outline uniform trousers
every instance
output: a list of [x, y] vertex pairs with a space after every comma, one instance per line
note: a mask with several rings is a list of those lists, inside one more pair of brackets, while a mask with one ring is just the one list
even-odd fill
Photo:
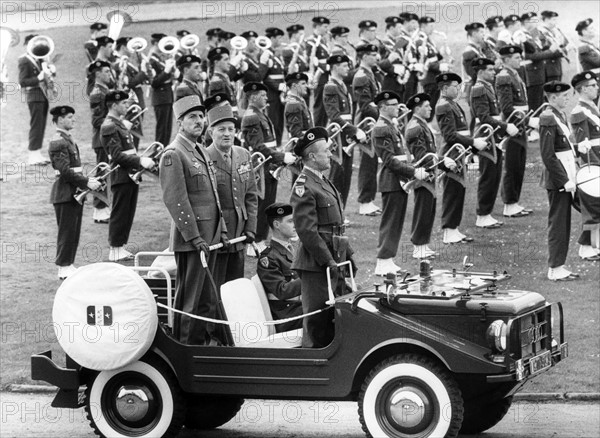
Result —
[[[424, 92], [430, 95], [431, 97], [431, 107], [434, 108], [440, 96], [440, 91], [436, 83], [431, 83], [433, 84], [427, 84], [423, 85]], [[435, 111], [431, 111], [430, 117], [427, 120], [427, 122], [431, 122], [433, 120], [435, 113]]]
[[491, 160], [480, 155], [479, 158], [479, 178], [477, 192], [477, 215], [484, 216], [492, 213], [500, 185], [502, 174], [502, 151], [496, 147], [497, 159], [495, 165]]
[[382, 209], [381, 220], [379, 228], [379, 237], [377, 259], [389, 259], [396, 256], [400, 240], [407, 207], [408, 195], [404, 190], [396, 190], [398, 191], [382, 192]]
[[367, 154], [361, 151], [361, 159], [358, 176], [358, 189], [359, 193], [358, 198], [358, 202], [364, 204], [374, 201], [377, 193], [377, 178], [378, 158], [376, 154], [372, 158]]
[[549, 253], [548, 264], [550, 268], [555, 268], [565, 264], [568, 251], [571, 225], [571, 207], [573, 200], [572, 195], [567, 192], [561, 192], [557, 190], [547, 190], [549, 203], [548, 222], [548, 249]]
[[132, 181], [127, 183], [113, 184], [111, 187], [113, 197], [111, 215], [110, 215], [108, 235], [110, 247], [120, 247], [126, 244], [128, 241], [136, 210], [139, 188], [139, 186]]
[[[105, 163], [109, 163], [108, 154], [104, 148], [101, 147], [94, 149], [96, 156], [96, 163], [104, 162]], [[93, 203], [93, 207], [97, 209], [102, 209], [108, 206], [105, 202], [94, 196]], [[97, 170], [94, 176], [98, 177], [104, 174], [106, 172], [99, 170]], [[107, 188], [100, 192], [108, 197]], [[107, 180], [110, 181], [110, 176]]]
[[279, 92], [276, 93], [272, 91], [269, 91], [269, 95], [267, 111], [268, 116], [272, 123], [275, 133], [276, 140], [278, 145], [281, 145], [282, 141], [283, 131], [285, 124], [284, 118], [284, 114], [285, 106], [281, 101]]
[[244, 250], [229, 252], [218, 252], [216, 258], [216, 265], [213, 271], [213, 277], [218, 288], [223, 284], [229, 281], [244, 277]]
[[[191, 314], [212, 318], [216, 318], [217, 296], [207, 276], [206, 270], [202, 266], [199, 251], [179, 252], [175, 251], [175, 259], [177, 267], [176, 282], [175, 308]], [[192, 345], [203, 345], [215, 334], [215, 323], [194, 319], [187, 316], [175, 313], [173, 332], [176, 339], [185, 344]], [[207, 258], [208, 269], [214, 269], [217, 255], [215, 251], [211, 251]]]
[[425, 245], [430, 243], [432, 229], [434, 224], [436, 209], [436, 197], [427, 189], [423, 187], [419, 187], [414, 190], [414, 196], [415, 202], [412, 221], [412, 229], [411, 242], [415, 245]]
[[[303, 314], [301, 301], [283, 300], [269, 300], [269, 306], [274, 320], [285, 319], [301, 315]], [[303, 323], [303, 319], [295, 319], [297, 320], [275, 325], [275, 329], [277, 333], [301, 329]]]
[[265, 185], [264, 198], [258, 202], [257, 222], [256, 241], [259, 242], [267, 239], [269, 235], [269, 228], [265, 212], [267, 207], [275, 202], [277, 194], [278, 180], [272, 177], [271, 173], [265, 169], [264, 175], [265, 175], [264, 187]]
[[462, 184], [447, 176], [443, 176], [443, 183], [442, 206], [442, 214], [441, 221], [442, 229], [455, 229], [459, 227], [462, 219], [465, 195], [465, 188]]
[[409, 98], [418, 93], [418, 84], [417, 73], [415, 72], [411, 72], [408, 80], [406, 84], [405, 83], [405, 88], [403, 97], [402, 102], [406, 102]]
[[519, 201], [524, 178], [527, 155], [527, 140], [525, 134], [519, 134], [518, 136], [509, 138], [506, 143], [504, 158], [504, 172], [502, 184], [502, 197], [504, 204], [513, 204]]
[[57, 248], [55, 264], [59, 266], [68, 266], [73, 264], [75, 259], [80, 237], [81, 226], [83, 209], [83, 205], [78, 203], [75, 199], [71, 199], [69, 202], [55, 203], [54, 208], [58, 227]]
[[542, 104], [544, 100], [543, 87], [543, 83], [538, 85], [527, 85], [527, 96], [529, 108], [531, 110], [537, 110]]
[[345, 209], [351, 185], [352, 176], [353, 150], [351, 155], [344, 153], [341, 165], [336, 162], [332, 162], [332, 164], [329, 179], [340, 193], [344, 207]]
[[28, 106], [30, 115], [30, 120], [29, 141], [28, 150], [33, 151], [42, 149], [43, 141], [44, 136], [49, 105], [48, 101], [44, 100], [43, 102], [28, 102]]
[[328, 117], [325, 108], [323, 104], [323, 97], [325, 82], [321, 83], [320, 80], [315, 90], [314, 99], [313, 112], [314, 122], [314, 126], [327, 126]]
[[168, 104], [155, 105], [154, 109], [156, 121], [155, 136], [155, 141], [162, 143], [165, 147], [171, 142], [171, 138], [173, 119], [173, 111], [171, 102]]

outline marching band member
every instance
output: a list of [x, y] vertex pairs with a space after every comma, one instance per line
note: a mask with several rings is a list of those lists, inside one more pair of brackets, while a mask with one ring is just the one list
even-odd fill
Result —
[[[379, 56], [378, 47], [372, 44], [366, 44], [357, 47], [358, 56], [360, 57], [360, 63], [359, 68], [353, 79], [352, 90], [353, 100], [356, 108], [355, 121], [356, 124], [367, 117], [378, 118], [378, 110], [374, 100], [375, 96], [380, 92], [380, 85], [375, 76], [372, 69], [376, 66], [379, 60]], [[364, 152], [361, 157], [358, 179], [358, 190], [359, 214], [364, 215], [372, 216], [380, 214], [381, 210], [373, 201], [375, 200], [377, 191], [377, 174], [378, 160], [376, 156], [371, 157]]]
[[245, 244], [250, 244], [254, 242], [257, 223], [257, 212], [258, 200], [255, 175], [253, 170], [250, 152], [242, 147], [233, 145], [236, 131], [234, 114], [231, 106], [227, 104], [214, 107], [208, 111], [209, 131], [213, 142], [206, 150], [206, 155], [212, 162], [215, 173], [217, 188], [222, 214], [226, 224], [228, 241], [241, 236], [246, 236], [246, 242], [231, 245], [218, 251], [213, 275], [218, 288], [224, 283], [244, 276], [244, 256]]
[[[429, 246], [436, 213], [436, 194], [435, 179], [429, 180], [435, 173], [428, 178], [417, 181], [414, 190], [414, 206], [412, 224], [411, 241], [414, 246], [412, 257], [419, 259], [430, 257], [436, 254]], [[406, 127], [405, 137], [407, 148], [415, 163], [422, 159], [428, 153], [436, 154], [435, 138], [427, 122], [431, 111], [430, 96], [424, 93], [420, 93], [410, 97], [406, 105], [412, 112], [412, 117]], [[456, 166], [452, 159], [445, 158], [446, 167]], [[434, 164], [430, 159], [423, 163], [424, 169]]]
[[204, 98], [199, 84], [202, 78], [202, 61], [198, 56], [183, 54], [177, 61], [177, 67], [181, 73], [182, 80], [175, 90], [175, 100], [178, 100], [186, 96], [195, 95], [203, 102]]
[[[107, 36], [103, 36], [96, 39], [97, 53], [96, 60], [107, 62], [109, 64], [111, 71], [111, 88], [116, 87], [116, 74], [113, 69], [112, 66], [116, 59], [114, 55], [114, 45], [115, 41], [111, 38]], [[87, 79], [86, 95], [90, 95], [94, 86], [95, 79], [93, 74], [88, 74]], [[88, 66], [88, 73], [89, 71], [89, 64]]]
[[277, 145], [280, 145], [283, 133], [284, 122], [283, 118], [284, 108], [282, 95], [285, 91], [285, 66], [283, 61], [280, 56], [281, 40], [284, 34], [283, 30], [274, 27], [266, 28], [265, 35], [271, 39], [271, 47], [263, 52], [260, 57], [259, 71], [262, 81], [267, 88], [268, 92], [268, 105], [267, 110], [269, 118], [273, 123]]
[[[299, 140], [294, 148], [294, 153], [302, 158], [304, 166], [293, 187], [290, 202], [293, 207], [293, 219], [300, 243], [292, 268], [297, 271], [301, 279], [301, 293], [303, 313], [307, 313], [324, 308], [328, 297], [327, 267], [331, 272], [331, 285], [336, 296], [344, 292], [345, 285], [342, 270], [338, 270], [337, 263], [349, 260], [354, 268], [352, 257], [353, 251], [345, 234], [344, 219], [341, 197], [333, 185], [323, 174], [329, 167], [332, 154], [329, 148], [327, 130], [321, 127], [315, 127], [306, 132], [303, 138]], [[319, 348], [327, 346], [334, 338], [333, 309], [303, 318], [302, 348]]]
[[382, 212], [379, 233], [377, 260], [375, 270], [375, 275], [384, 276], [389, 273], [395, 273], [401, 269], [395, 264], [393, 259], [397, 254], [407, 207], [408, 195], [401, 186], [401, 182], [414, 177], [418, 180], [425, 180], [428, 175], [424, 168], [414, 168], [410, 163], [410, 155], [404, 144], [404, 140], [393, 120], [399, 116], [400, 96], [392, 91], [384, 91], [375, 96], [374, 101], [379, 110], [379, 117], [372, 133], [373, 145], [377, 155], [382, 161], [382, 168], [378, 178], [378, 188], [382, 195]]
[[257, 47], [256, 42], [258, 35], [255, 31], [245, 31], [240, 36], [246, 39], [248, 43], [242, 53], [243, 59], [247, 67], [239, 81], [237, 89], [238, 97], [238, 118], [241, 118], [248, 105], [246, 95], [243, 91], [243, 86], [250, 82], [261, 82], [260, 62], [259, 59], [261, 50]]
[[90, 63], [96, 59], [98, 51], [97, 43], [96, 39], [103, 36], [107, 36], [108, 26], [104, 23], [97, 22], [90, 25], [90, 39], [84, 43], [84, 49]]
[[491, 147], [495, 148], [496, 161], [494, 164], [491, 154], [480, 152], [479, 157], [479, 175], [477, 194], [477, 215], [476, 226], [481, 228], [490, 229], [498, 228], [503, 224], [491, 216], [501, 181], [503, 160], [502, 150], [496, 142], [506, 133], [511, 136], [517, 135], [520, 131], [514, 124], [501, 121], [499, 105], [494, 87], [495, 71], [493, 60], [485, 58], [477, 58], [472, 61], [472, 66], [476, 73], [477, 80], [472, 90], [470, 104], [475, 129], [483, 124], [489, 124], [493, 129], [499, 127], [499, 131], [490, 139]]
[[119, 166], [111, 175], [112, 208], [109, 223], [109, 242], [110, 248], [109, 261], [129, 260], [134, 256], [123, 247], [128, 241], [136, 210], [139, 187], [128, 175], [143, 168], [150, 169], [156, 165], [151, 158], [137, 156], [128, 126], [132, 123], [121, 119], [127, 112], [128, 108], [129, 96], [127, 92], [116, 90], [108, 93], [105, 98], [108, 109], [108, 113], [100, 129], [102, 147], [108, 151], [112, 167]]
[[493, 16], [488, 18], [485, 22], [486, 27], [488, 32], [485, 37], [485, 41], [491, 49], [497, 53], [499, 49], [498, 44], [499, 34], [505, 29], [503, 16]]
[[513, 36], [516, 31], [521, 29], [521, 24], [519, 15], [512, 14], [504, 17], [504, 29], [499, 32], [496, 45], [498, 50], [503, 47], [509, 45], [516, 45]]
[[[209, 250], [209, 246], [227, 240], [226, 235], [227, 231], [221, 210], [214, 170], [207, 155], [205, 148], [197, 142], [205, 127], [205, 110], [197, 96], [186, 96], [175, 102], [173, 111], [177, 120], [178, 132], [174, 140], [166, 149], [161, 158], [159, 174], [163, 200], [171, 217], [171, 225], [169, 250], [174, 251], [177, 268], [176, 275], [176, 290], [174, 307], [185, 312], [215, 319], [217, 313], [216, 295], [207, 277], [207, 269], [214, 270], [217, 252]], [[173, 332], [174, 337], [184, 344], [203, 345], [218, 345], [215, 324], [175, 313]], [[208, 269], [202, 267], [200, 251], [205, 253]]]
[[[294, 163], [296, 159], [291, 152], [278, 152], [275, 134], [275, 128], [271, 120], [265, 112], [268, 100], [268, 88], [263, 83], [249, 82], [244, 87], [244, 91], [247, 95], [249, 104], [241, 123], [242, 135], [244, 146], [252, 152], [261, 152], [265, 158], [271, 157], [270, 164], [267, 164], [267, 169], [281, 165]], [[265, 179], [264, 183], [265, 189], [264, 199], [258, 201], [258, 219], [256, 235], [257, 244], [264, 249], [263, 241], [267, 239], [269, 231], [264, 212], [267, 206], [271, 205], [276, 200], [278, 181], [269, 172], [264, 171]]]
[[[231, 64], [230, 51], [225, 47], [218, 47], [211, 50], [208, 55], [209, 63], [209, 69], [212, 73], [210, 77], [208, 95], [209, 97], [220, 93], [227, 95], [228, 100], [231, 104], [233, 111], [237, 116], [237, 92], [235, 88], [235, 82], [242, 77], [242, 73], [236, 69], [238, 67]], [[241, 57], [236, 60], [240, 61]]]
[[[482, 138], [473, 138], [468, 128], [465, 115], [462, 109], [456, 101], [460, 93], [460, 86], [462, 79], [456, 73], [444, 73], [436, 77], [441, 96], [435, 107], [435, 114], [444, 142], [442, 149], [444, 156], [457, 142], [465, 148], [471, 147], [473, 153], [483, 149], [488, 145]], [[461, 223], [465, 197], [464, 166], [458, 174], [450, 169], [445, 175], [443, 181], [442, 216], [443, 243], [448, 244], [473, 241], [473, 239], [461, 233], [458, 228]]]
[[[510, 138], [506, 141], [504, 159], [505, 159], [504, 174], [501, 191], [504, 204], [503, 216], [508, 217], [521, 217], [529, 215], [532, 211], [523, 207], [519, 203], [524, 177], [527, 154], [527, 140], [526, 127], [524, 126], [519, 134]], [[518, 46], [503, 46], [499, 52], [502, 57], [504, 67], [496, 77], [496, 91], [501, 112], [505, 121], [516, 109], [525, 113], [529, 110], [527, 98], [526, 86], [518, 72], [521, 61], [522, 49]], [[531, 118], [528, 124], [536, 129], [539, 119]]]
[[[305, 35], [304, 26], [300, 24], [295, 24], [285, 28], [288, 35], [289, 44], [282, 49], [282, 57], [285, 67], [286, 74], [297, 73], [307, 73], [309, 69], [309, 61], [306, 55], [304, 47], [304, 37]], [[298, 44], [298, 48], [290, 48], [291, 44]], [[309, 99], [307, 97], [307, 105]]]
[[396, 16], [391, 16], [386, 18], [386, 35], [381, 41], [386, 50], [386, 52], [379, 64], [380, 69], [384, 72], [382, 84], [382, 88], [396, 93], [401, 97], [404, 93], [404, 85], [408, 77], [408, 72], [404, 64], [402, 55], [405, 42], [400, 36], [401, 32], [401, 19]]
[[[108, 109], [106, 101], [106, 97], [111, 90], [112, 78], [110, 64], [105, 61], [97, 60], [90, 64], [88, 68], [88, 73], [95, 78], [95, 83], [90, 95], [90, 107], [92, 114], [92, 148], [96, 156], [96, 163], [109, 163], [108, 150], [103, 147], [101, 136], [101, 128], [108, 113]], [[93, 219], [95, 223], [109, 223], [111, 211], [109, 206], [103, 201], [95, 197], [93, 203], [94, 208]], [[103, 171], [99, 169], [96, 174], [98, 177]]]
[[58, 228], [57, 245], [57, 251], [55, 263], [58, 267], [58, 278], [63, 280], [77, 270], [73, 265], [75, 259], [80, 236], [83, 205], [73, 199], [77, 189], [87, 190], [85, 189], [97, 190], [102, 184], [93, 177], [88, 178], [82, 174], [82, 167], [79, 150], [70, 132], [74, 128], [75, 120], [75, 110], [69, 106], [56, 106], [49, 111], [56, 126], [56, 136], [50, 141], [49, 154], [52, 166], [55, 170], [56, 178], [51, 190], [50, 201], [54, 206]]
[[[157, 45], [151, 50], [150, 63], [155, 73], [151, 83], [152, 91], [151, 104], [153, 105], [156, 119], [155, 141], [159, 142], [164, 145], [169, 144], [171, 138], [173, 119], [173, 103], [174, 99], [172, 86], [176, 73], [176, 60], [170, 55], [165, 53], [161, 53]], [[166, 35], [162, 34], [153, 34], [152, 39], [158, 43]]]
[[549, 203], [548, 222], [548, 249], [549, 253], [548, 264], [548, 279], [555, 281], [567, 281], [579, 278], [578, 274], [573, 273], [566, 269], [565, 264], [568, 252], [571, 224], [571, 209], [576, 189], [576, 171], [575, 151], [569, 140], [570, 133], [564, 111], [568, 103], [571, 86], [554, 80], [544, 85], [544, 91], [548, 99], [549, 106], [540, 116], [539, 124], [540, 128], [540, 143], [541, 155], [544, 166], [542, 181], [547, 191]]
[[[293, 220], [293, 210], [290, 204], [276, 202], [266, 208], [265, 212], [269, 226], [272, 231], [272, 238], [268, 247], [261, 253], [257, 266], [257, 274], [266, 292], [269, 305], [274, 320], [284, 319], [302, 315], [302, 304], [300, 300], [301, 292], [301, 281], [296, 272], [291, 269], [295, 251], [291, 241], [292, 238], [297, 238]], [[276, 332], [285, 332], [302, 328], [302, 318], [294, 321], [276, 325]]]
[[[600, 112], [594, 102], [598, 97], [598, 76], [590, 71], [584, 71], [574, 76], [571, 83], [579, 95], [578, 103], [571, 112], [570, 121], [574, 142], [578, 149], [580, 159], [587, 164], [600, 164]], [[591, 237], [591, 230], [597, 230], [600, 225], [600, 206], [597, 198], [593, 200], [584, 194], [580, 193], [580, 200], [583, 223], [583, 230], [578, 241], [579, 245], [579, 255], [582, 259], [592, 261], [600, 260], [600, 248], [592, 246]]]
[[[199, 48], [195, 47], [190, 50], [191, 49], [184, 49], [180, 43], [180, 46], [175, 56], [177, 61], [178, 59], [185, 55], [191, 55], [198, 56], [198, 49]], [[177, 32], [176, 30], [176, 35], [180, 41], [186, 36], [191, 34], [192, 33], [187, 30], [178, 30]]]
[[365, 45], [374, 45], [376, 46], [381, 57], [385, 56], [386, 50], [385, 46], [382, 43], [377, 37], [377, 23], [372, 20], [364, 20], [359, 22], [358, 26], [359, 28], [359, 42], [355, 45], [358, 47]]
[[555, 48], [558, 46], [560, 57], [546, 59], [544, 66], [545, 66], [545, 82], [556, 81], [560, 81], [562, 77], [562, 56], [566, 57], [567, 53], [565, 48], [566, 44], [562, 45], [560, 44], [559, 39], [556, 35], [557, 28], [556, 25], [558, 13], [551, 11], [542, 11], [541, 14], [542, 18], [542, 22], [538, 27], [543, 44], [547, 47]]
[[284, 118], [286, 123], [286, 127], [290, 137], [301, 138], [307, 130], [314, 126], [311, 114], [306, 103], [305, 98], [308, 93], [308, 76], [304, 73], [299, 72], [288, 74], [285, 79], [286, 85], [288, 89], [284, 112]]
[[[43, 157], [41, 153], [48, 111], [49, 106], [49, 102], [46, 96], [40, 87], [40, 83], [45, 80], [46, 76], [42, 68], [41, 62], [31, 56], [27, 52], [18, 58], [19, 82], [22, 92], [25, 95], [23, 99], [27, 102], [30, 116], [30, 122], [28, 152], [28, 164], [33, 165], [45, 165], [49, 161]], [[25, 48], [31, 39], [38, 35], [28, 35], [24, 40]]]
[[[207, 46], [205, 46], [199, 56], [201, 59], [206, 60], [208, 57], [208, 53], [213, 49], [219, 46], [219, 36], [222, 29], [217, 27], [218, 28], [211, 28], [207, 30], [205, 34], [207, 39]], [[208, 68], [204, 68], [205, 71], [208, 71]]]
[[305, 44], [309, 69], [308, 75], [311, 86], [314, 90], [313, 114], [314, 120], [316, 126], [325, 126], [327, 117], [323, 105], [323, 92], [325, 83], [328, 81], [327, 68], [327, 63], [330, 53], [327, 42], [330, 19], [318, 16], [312, 19], [313, 34], [306, 39]]
[[349, 66], [352, 71], [352, 69], [354, 64], [352, 58], [351, 47], [348, 40], [350, 29], [344, 26], [335, 26], [330, 30], [331, 38], [331, 55], [346, 55], [349, 59]]
[[582, 70], [585, 71], [590, 70], [600, 74], [600, 48], [596, 45], [597, 37], [593, 24], [593, 19], [589, 18], [579, 22], [575, 28], [580, 38], [581, 45], [578, 48], [578, 57]]
[[401, 20], [402, 26], [400, 37], [402, 41], [398, 44], [402, 49], [402, 57], [405, 65], [410, 72], [405, 87], [405, 92], [403, 97], [403, 101], [416, 94], [418, 89], [418, 73], [415, 69], [416, 64], [418, 64], [418, 56], [416, 52], [414, 37], [418, 33], [419, 27], [419, 18], [417, 14], [406, 12], [402, 12], [399, 16]]
[[477, 79], [477, 73], [473, 67], [473, 60], [480, 58], [485, 58], [482, 48], [484, 41], [484, 24], [475, 22], [466, 25], [464, 29], [467, 33], [467, 37], [468, 43], [462, 54], [462, 65], [465, 84], [464, 88], [466, 101], [470, 103], [470, 95], [472, 86], [474, 85]]

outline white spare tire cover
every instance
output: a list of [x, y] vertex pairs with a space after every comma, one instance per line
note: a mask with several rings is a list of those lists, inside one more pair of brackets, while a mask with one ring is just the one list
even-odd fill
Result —
[[143, 279], [134, 271], [116, 263], [97, 263], [80, 268], [65, 280], [56, 293], [53, 309], [53, 319], [55, 332], [60, 345], [67, 354], [83, 367], [100, 371], [117, 369], [134, 362], [143, 356], [153, 342], [158, 324], [157, 308], [152, 292]]

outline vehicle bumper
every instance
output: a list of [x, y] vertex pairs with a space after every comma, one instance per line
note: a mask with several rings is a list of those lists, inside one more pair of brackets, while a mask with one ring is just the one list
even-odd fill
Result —
[[78, 394], [79, 388], [81, 384], [80, 374], [81, 368], [67, 356], [67, 367], [59, 367], [52, 359], [52, 353], [50, 350], [37, 354], [31, 356], [31, 375], [33, 380], [39, 380], [44, 381], [59, 388], [59, 391], [53, 401], [51, 406], [59, 408], [76, 408], [80, 406]]

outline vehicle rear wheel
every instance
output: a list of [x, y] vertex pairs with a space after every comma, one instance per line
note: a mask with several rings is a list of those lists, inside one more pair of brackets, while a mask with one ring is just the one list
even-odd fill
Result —
[[184, 424], [186, 428], [190, 429], [207, 430], [219, 427], [231, 420], [237, 414], [245, 400], [238, 397], [230, 397], [208, 396], [189, 395], [186, 401], [187, 409], [187, 413]]
[[178, 383], [170, 368], [159, 360], [150, 358], [138, 361], [116, 370], [100, 372], [88, 387], [85, 394], [86, 398], [85, 409], [90, 424], [96, 434], [105, 437], [175, 437], [181, 429], [185, 415], [185, 407], [183, 395]]
[[487, 403], [479, 401], [474, 403], [465, 402], [464, 411], [464, 417], [460, 432], [466, 434], [476, 434], [487, 430], [491, 428], [501, 421], [509, 410], [512, 403], [513, 397], [511, 396]]
[[359, 397], [359, 415], [363, 430], [370, 437], [414, 438], [435, 437], [455, 437], [459, 431], [463, 415], [463, 402], [459, 387], [449, 372], [428, 358], [414, 354], [404, 354], [391, 357], [380, 363], [370, 372], [362, 386]]

